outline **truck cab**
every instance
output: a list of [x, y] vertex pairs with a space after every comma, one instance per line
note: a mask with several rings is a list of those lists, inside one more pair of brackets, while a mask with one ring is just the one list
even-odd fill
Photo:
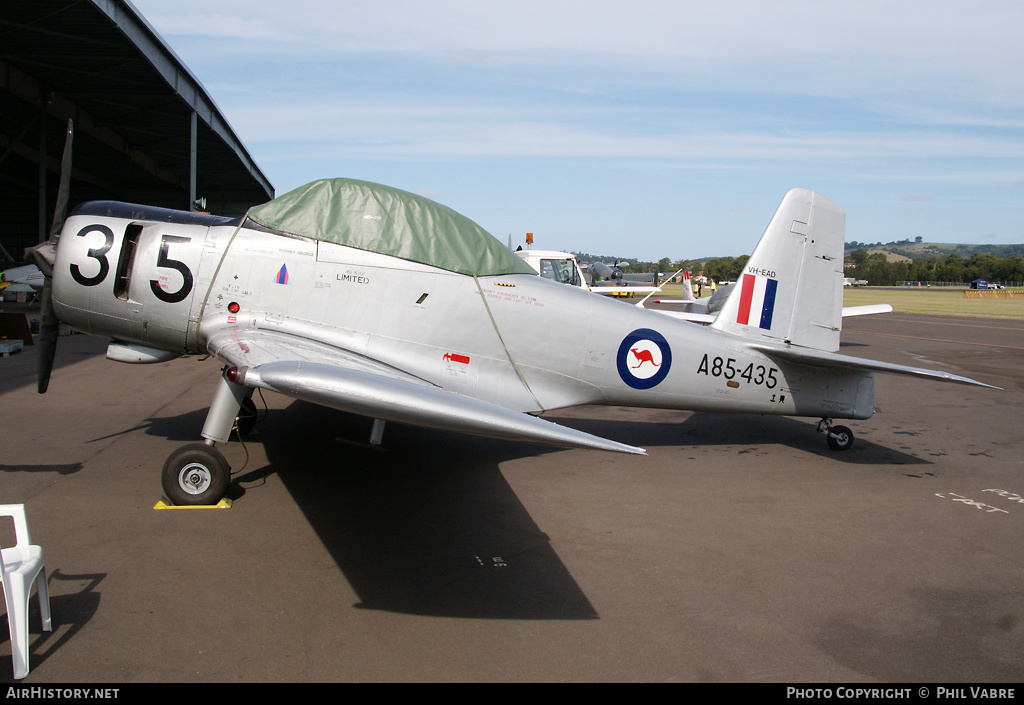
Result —
[[520, 249], [515, 253], [543, 277], [555, 281], [586, 290], [590, 289], [575, 257], [570, 253], [555, 251], [528, 249]]

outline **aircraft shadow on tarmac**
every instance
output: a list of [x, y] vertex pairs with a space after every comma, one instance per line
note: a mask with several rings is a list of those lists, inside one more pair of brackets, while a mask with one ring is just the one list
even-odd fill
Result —
[[0, 473], [15, 472], [43, 473], [50, 472], [60, 475], [68, 475], [76, 473], [82, 469], [82, 463], [70, 463], [68, 464], [32, 465], [10, 465], [0, 464]]
[[[242, 439], [244, 446], [262, 445], [268, 461], [264, 467], [250, 467], [250, 451], [239, 454], [237, 435], [224, 450], [234, 466], [228, 497], [235, 502], [260, 487], [271, 474], [279, 477], [361, 600], [357, 607], [421, 615], [470, 618], [579, 620], [597, 618], [596, 612], [504, 478], [498, 464], [509, 459], [561, 450], [544, 446], [475, 437], [388, 423], [382, 448], [367, 445], [372, 420], [296, 400], [283, 410], [259, 411], [258, 433]], [[181, 442], [197, 442], [208, 410], [200, 409], [176, 416], [155, 418], [111, 436], [145, 429], [145, 434]]]
[[389, 423], [383, 449], [366, 446], [371, 420], [296, 401], [283, 413], [272, 413], [257, 435], [267, 454], [269, 467], [250, 470], [232, 479], [232, 499], [257, 488], [269, 472], [278, 475], [360, 598], [360, 608], [433, 616], [470, 618], [579, 620], [598, 618], [595, 611], [498, 469], [502, 460], [558, 450], [526, 444], [498, 441]]
[[[780, 445], [844, 463], [871, 465], [899, 465], [932, 464], [928, 460], [857, 437], [851, 450], [838, 452], [830, 449], [824, 436], [816, 432], [816, 420], [779, 416], [665, 410], [658, 413], [658, 420], [651, 421], [651, 410], [615, 409], [616, 418], [607, 418], [607, 412], [599, 411], [600, 418], [587, 418], [595, 411], [582, 408], [555, 412], [545, 418], [600, 436], [610, 438], [648, 449], [665, 446], [703, 447], [707, 446], [736, 447], [742, 452], [751, 446]], [[630, 421], [628, 416], [643, 413], [645, 420]], [[858, 430], [854, 421], [851, 425], [856, 436]]]
[[125, 435], [142, 430], [149, 435], [183, 443], [201, 442], [200, 432], [209, 409], [198, 409], [191, 412], [171, 417], [161, 417], [151, 418], [136, 426], [122, 429], [113, 433], [90, 439], [85, 443], [94, 443]]
[[[357, 607], [421, 615], [468, 618], [577, 620], [598, 618], [597, 613], [505, 479], [499, 465], [508, 460], [566, 451], [552, 447], [472, 436], [388, 423], [382, 448], [367, 445], [372, 420], [298, 401], [281, 410], [271, 410], [257, 426], [258, 434], [241, 439], [245, 445], [261, 444], [268, 464], [257, 468], [236, 460], [229, 497], [237, 501], [276, 473], [360, 598]], [[549, 419], [598, 435], [649, 448], [671, 445], [736, 447], [737, 456], [753, 445], [777, 444], [850, 463], [903, 465], [929, 462], [858, 438], [856, 448], [842, 453], [831, 452], [811, 421], [782, 417], [680, 412], [645, 412], [647, 420], [628, 420], [637, 410], [621, 409], [590, 411], [585, 408], [553, 413]], [[149, 419], [145, 433], [184, 442], [197, 442], [206, 412], [203, 408], [179, 416]]]

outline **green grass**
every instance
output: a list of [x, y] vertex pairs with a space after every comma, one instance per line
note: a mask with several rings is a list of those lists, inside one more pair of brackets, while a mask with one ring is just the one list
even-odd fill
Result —
[[966, 297], [964, 290], [958, 289], [915, 287], [857, 287], [844, 290], [844, 306], [853, 306], [882, 303], [892, 304], [894, 312], [901, 313], [1013, 319], [1024, 318], [1024, 292], [1015, 294], [1012, 298], [1003, 296], [994, 296], [994, 292], [981, 292], [981, 298]]
[[[892, 305], [894, 312], [931, 315], [968, 316], [987, 318], [1024, 319], [1024, 292], [1017, 294], [1012, 298], [1001, 296], [996, 297], [990, 292], [982, 293], [980, 298], [968, 298], [962, 289], [918, 287], [857, 287], [844, 289], [844, 306], [853, 306], [884, 303]], [[665, 286], [660, 294], [656, 294], [651, 298], [681, 298], [683, 294], [683, 285], [670, 284]]]

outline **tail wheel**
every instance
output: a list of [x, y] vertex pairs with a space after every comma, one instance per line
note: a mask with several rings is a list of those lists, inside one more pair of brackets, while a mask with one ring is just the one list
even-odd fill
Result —
[[833, 450], [840, 451], [848, 450], [852, 446], [854, 439], [853, 432], [848, 428], [844, 426], [833, 426], [827, 433], [828, 444]]
[[162, 486], [165, 494], [172, 504], [190, 506], [215, 504], [223, 498], [227, 491], [230, 480], [230, 466], [222, 454], [212, 446], [206, 444], [199, 443], [183, 446], [170, 455], [164, 465], [162, 473]]

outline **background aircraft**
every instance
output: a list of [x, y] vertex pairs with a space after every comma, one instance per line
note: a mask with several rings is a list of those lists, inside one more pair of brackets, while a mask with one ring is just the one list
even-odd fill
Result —
[[[642, 294], [650, 295], [661, 291], [664, 284], [670, 281], [683, 270], [679, 270], [671, 275], [661, 277], [661, 284], [653, 283], [649, 285], [639, 284], [625, 279], [624, 275], [618, 265], [611, 265], [601, 262], [590, 263], [588, 269], [590, 276], [590, 290], [601, 294], [621, 297], [626, 296], [631, 297]], [[661, 273], [656, 273], [651, 277], [656, 281]]]
[[832, 448], [847, 449], [854, 439], [849, 428], [833, 425], [833, 418], [868, 419], [873, 413], [874, 372], [883, 371], [990, 387], [956, 374], [839, 355], [844, 213], [824, 197], [803, 188], [788, 192], [747, 265], [750, 286], [735, 287], [710, 325], [697, 325], [546, 279], [473, 222], [430, 200], [381, 185], [343, 179], [317, 181], [253, 209], [238, 219], [110, 202], [82, 204], [32, 256], [48, 278], [44, 290], [40, 393], [47, 389], [57, 322], [110, 339], [108, 358], [131, 363], [161, 362], [187, 353], [210, 353], [225, 363], [201, 436], [206, 441], [181, 447], [165, 462], [161, 480], [168, 499], [177, 504], [214, 504], [226, 491], [231, 471], [215, 444], [226, 441], [256, 388], [375, 418], [370, 443], [381, 443], [386, 420], [487, 436], [630, 453], [644, 450], [538, 419], [545, 410], [596, 404], [818, 417]]
[[[704, 324], [714, 323], [718, 313], [727, 300], [736, 284], [729, 284], [718, 287], [711, 296], [700, 298], [694, 296], [688, 271], [684, 275], [684, 295], [682, 299], [659, 301], [659, 303], [677, 305], [679, 309], [654, 309], [660, 313], [683, 320]], [[841, 318], [892, 312], [892, 306], [888, 304], [870, 304], [841, 308]], [[741, 276], [741, 283], [753, 285], [755, 280], [751, 279], [749, 273]], [[642, 307], [647, 298], [636, 304]]]
[[585, 267], [590, 273], [589, 278], [574, 255], [568, 252], [534, 249], [532, 233], [527, 233], [527, 249], [521, 247], [515, 250], [515, 254], [528, 264], [532, 269], [545, 278], [604, 295], [619, 296], [632, 296], [638, 294], [650, 294], [660, 291], [661, 287], [627, 284], [622, 281], [622, 271], [602, 263], [595, 263]]
[[7, 269], [0, 273], [0, 289], [11, 287], [18, 287], [17, 290], [26, 291], [40, 292], [44, 285], [44, 276], [37, 266], [33, 265], [26, 265]]

